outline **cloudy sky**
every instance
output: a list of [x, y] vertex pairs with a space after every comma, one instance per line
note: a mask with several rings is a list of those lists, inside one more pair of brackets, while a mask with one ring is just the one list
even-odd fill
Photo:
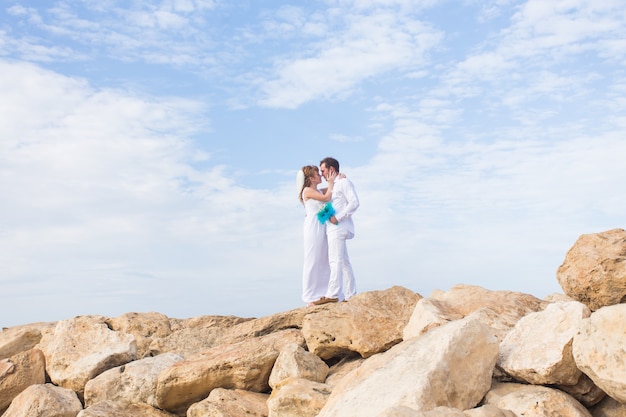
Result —
[[0, 1], [0, 326], [58, 320], [84, 314], [114, 316], [133, 311], [157, 311], [176, 318], [218, 314], [261, 316], [300, 307], [303, 209], [297, 199], [295, 180], [297, 169], [333, 155], [356, 187], [362, 204], [355, 216], [357, 237], [348, 244], [360, 292], [401, 285], [423, 295], [461, 283], [544, 296], [561, 291], [555, 272], [578, 236], [624, 226], [626, 169], [626, 15], [622, 0], [323, 0], [315, 1], [123, 0]]

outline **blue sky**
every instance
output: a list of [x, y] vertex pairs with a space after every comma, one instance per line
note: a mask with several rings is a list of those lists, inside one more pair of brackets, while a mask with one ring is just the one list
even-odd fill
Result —
[[626, 13], [620, 0], [459, 0], [334, 0], [305, 2], [193, 0], [149, 1], [86, 0], [45, 2], [2, 0], [0, 14], [0, 298], [0, 326], [58, 320], [84, 314], [114, 316], [132, 311], [157, 311], [177, 318], [217, 314], [260, 316], [300, 307], [303, 209], [296, 198], [295, 178], [298, 168], [333, 155], [356, 187], [362, 204], [355, 216], [356, 238], [348, 243], [360, 292], [402, 285], [423, 295], [461, 283], [544, 296], [560, 291], [555, 272], [578, 236], [624, 226], [626, 170], [623, 161], [626, 150]]

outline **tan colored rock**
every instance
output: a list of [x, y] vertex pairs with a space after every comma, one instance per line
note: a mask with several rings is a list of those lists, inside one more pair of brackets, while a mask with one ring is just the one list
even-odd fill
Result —
[[108, 401], [104, 401], [93, 405], [79, 412], [76, 417], [159, 417], [177, 417], [176, 415], [160, 410], [159, 410], [144, 403], [131, 403]]
[[154, 312], [142, 313], [131, 312], [112, 319], [107, 320], [107, 323], [112, 330], [122, 333], [128, 334], [132, 334], [135, 338], [137, 345], [137, 358], [143, 358], [147, 356], [151, 356], [150, 347], [153, 340], [166, 337], [172, 333], [169, 318], [163, 314]]
[[256, 338], [249, 339], [230, 345], [220, 345], [176, 363], [159, 375], [157, 389], [157, 403], [161, 409], [177, 412], [181, 412], [195, 402], [202, 400], [215, 388], [241, 389], [256, 392], [269, 392], [269, 376], [273, 366], [280, 352], [290, 343], [297, 343], [304, 346], [304, 340], [299, 330], [292, 329], [280, 331]]
[[465, 317], [453, 309], [447, 304], [438, 300], [429, 298], [422, 298], [417, 303], [407, 325], [403, 330], [403, 339], [406, 340], [413, 337], [417, 337], [425, 333], [431, 329], [455, 320]]
[[420, 411], [406, 406], [400, 405], [398, 406], [394, 406], [386, 409], [376, 416], [378, 417], [419, 417], [424, 414]]
[[7, 359], [0, 361], [0, 414], [9, 406], [16, 396], [30, 386], [36, 384], [43, 384], [45, 381], [45, 359], [43, 353], [38, 349], [29, 349], [31, 350], [19, 353]]
[[107, 318], [100, 316], [80, 316], [75, 318], [58, 322], [50, 339], [43, 348], [46, 359], [46, 369], [51, 381], [57, 385], [74, 390], [81, 398], [86, 382], [107, 370], [122, 365], [136, 359], [137, 348], [134, 336], [110, 330], [106, 323]]
[[607, 394], [599, 388], [588, 376], [583, 373], [582, 372], [579, 381], [574, 385], [556, 385], [555, 387], [567, 393], [588, 408], [600, 402]]
[[106, 371], [87, 382], [84, 391], [84, 400], [86, 408], [98, 402], [109, 400], [113, 401], [140, 402], [156, 407], [157, 405], [155, 397], [159, 373], [170, 367], [177, 362], [183, 360], [183, 356], [173, 353], [167, 353], [154, 357], [147, 357]]
[[490, 387], [492, 374], [498, 354], [498, 341], [489, 327], [474, 317], [470, 316], [433, 329], [420, 337], [407, 340], [382, 353], [369, 358], [359, 367], [342, 379], [335, 387], [319, 417], [343, 417], [346, 410], [361, 417], [375, 417], [388, 408], [401, 405], [409, 405], [413, 408], [426, 411], [439, 406], [447, 406], [462, 409], [475, 407]]
[[565, 294], [585, 304], [593, 311], [597, 310], [602, 307], [622, 303], [626, 298], [626, 245], [626, 229], [613, 229], [599, 233], [581, 235], [567, 253], [563, 262], [557, 271], [557, 279]]
[[618, 401], [626, 403], [626, 352], [623, 347], [626, 339], [626, 304], [620, 304], [601, 308], [593, 313], [590, 318], [584, 320], [574, 338], [573, 345], [573, 354], [578, 368], [588, 376], [599, 388]]
[[269, 378], [269, 383], [270, 387], [275, 388], [284, 380], [288, 378], [300, 378], [322, 383], [324, 382], [329, 371], [328, 365], [317, 356], [312, 353], [307, 351], [296, 342], [285, 347], [280, 353], [275, 363]]
[[464, 411], [465, 417], [517, 417], [516, 414], [509, 410], [503, 410], [491, 404], [487, 404], [480, 407]]
[[305, 316], [302, 326], [302, 332], [310, 351], [323, 359], [328, 359], [344, 355], [349, 352], [357, 352], [365, 358], [384, 351], [402, 340], [402, 333], [414, 309], [417, 301], [422, 297], [405, 288], [396, 286], [386, 290], [361, 293], [351, 298], [349, 302], [343, 303], [327, 304], [327, 308], [316, 310]]
[[267, 401], [270, 395], [236, 389], [234, 390], [220, 388], [216, 388], [209, 394], [208, 398], [196, 403], [192, 404], [187, 411], [186, 417], [268, 417], [268, 412]]
[[0, 332], [0, 359], [8, 358], [18, 353], [32, 349], [39, 343], [42, 337], [42, 330], [53, 326], [55, 323], [36, 323], [32, 324], [12, 327], [4, 329]]
[[498, 314], [501, 318], [502, 322], [507, 324], [509, 328], [513, 327], [519, 319], [529, 313], [539, 311], [546, 307], [549, 303], [539, 299], [531, 295], [517, 292], [507, 291], [496, 291], [488, 290], [478, 286], [465, 285], [462, 284], [453, 286], [448, 292], [439, 291], [435, 291], [428, 297], [446, 303], [448, 307], [462, 316], [466, 316], [475, 311], [483, 308], [487, 308]]
[[250, 320], [233, 316], [200, 316], [184, 320], [178, 319], [170, 319], [171, 333], [166, 336], [153, 338], [149, 347], [149, 351], [152, 356], [170, 352], [179, 354], [185, 356], [189, 356], [209, 349], [217, 345], [224, 343], [224, 335], [229, 329], [243, 322]]
[[603, 400], [596, 405], [590, 408], [590, 411], [593, 417], [626, 417], [626, 405], [619, 402], [607, 395]]
[[44, 417], [48, 416], [61, 417], [75, 417], [83, 408], [82, 404], [75, 392], [65, 388], [55, 386], [51, 384], [39, 384], [29, 386], [16, 397], [3, 415], [3, 417]]
[[549, 385], [556, 384], [573, 385], [577, 383], [580, 377], [581, 373], [577, 367], [572, 354], [572, 344], [573, 338], [584, 319], [590, 316], [590, 311], [584, 304], [578, 302], [552, 303], [545, 310], [529, 314], [519, 320], [515, 326], [507, 335], [500, 345], [500, 352], [497, 365], [518, 381], [539, 385]]
[[592, 417], [588, 410], [572, 397], [562, 391], [544, 386], [520, 384], [516, 383], [495, 383], [489, 392], [485, 396], [484, 403], [493, 405], [504, 410], [510, 410], [518, 416], [531, 417], [544, 417], [548, 416], [571, 417]]
[[352, 354], [344, 357], [338, 362], [334, 364], [330, 367], [329, 372], [325, 381], [326, 384], [332, 387], [336, 386], [343, 378], [352, 371], [360, 366], [365, 360], [361, 356], [356, 353]]
[[300, 378], [290, 378], [283, 381], [277, 388], [273, 390], [267, 402], [268, 408], [268, 417], [316, 417], [326, 402], [331, 392], [331, 388], [325, 384]]

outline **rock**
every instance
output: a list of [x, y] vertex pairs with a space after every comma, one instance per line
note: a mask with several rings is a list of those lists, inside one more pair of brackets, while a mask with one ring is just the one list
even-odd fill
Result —
[[578, 368], [588, 376], [599, 388], [618, 401], [626, 404], [626, 353], [624, 349], [624, 340], [626, 340], [626, 304], [621, 304], [601, 308], [593, 313], [581, 325], [578, 333], [574, 336], [573, 347], [573, 355]]
[[297, 378], [288, 378], [281, 383], [272, 393], [267, 402], [269, 412], [267, 417], [316, 417], [326, 402], [331, 392], [331, 388], [323, 383]]
[[328, 365], [317, 356], [312, 353], [307, 351], [296, 343], [292, 343], [284, 348], [280, 353], [275, 363], [269, 378], [269, 383], [270, 387], [274, 388], [287, 378], [300, 378], [322, 383], [324, 382], [329, 371]]
[[318, 417], [336, 417], [345, 415], [345, 410], [361, 417], [375, 417], [388, 408], [401, 405], [409, 405], [418, 410], [429, 410], [439, 406], [447, 406], [462, 409], [473, 408], [490, 388], [492, 374], [498, 354], [498, 342], [490, 328], [475, 318], [470, 316], [465, 319], [454, 321], [434, 329], [420, 337], [407, 340], [382, 353], [369, 358], [359, 367], [342, 379], [335, 388]]
[[52, 382], [57, 385], [73, 390], [82, 398], [83, 391], [87, 382], [101, 373], [112, 368], [129, 362], [136, 359], [137, 348], [134, 336], [113, 331], [109, 329], [106, 323], [106, 318], [99, 316], [80, 316], [75, 318], [58, 322], [51, 338], [43, 348], [46, 361], [46, 370]]
[[199, 401], [208, 396], [212, 389], [218, 388], [241, 389], [256, 392], [269, 392], [269, 376], [273, 366], [280, 352], [284, 347], [294, 342], [304, 346], [304, 340], [299, 330], [292, 329], [279, 331], [265, 336], [249, 339], [230, 345], [221, 345], [192, 356], [174, 364], [159, 375], [157, 387], [157, 403], [161, 409], [179, 413], [195, 402]]
[[237, 389], [233, 390], [220, 388], [217, 388], [211, 391], [207, 398], [190, 406], [186, 413], [186, 417], [268, 417], [268, 412], [267, 402], [269, 394], [256, 393]]
[[352, 354], [345, 356], [340, 360], [336, 363], [331, 366], [325, 382], [328, 386], [334, 387], [342, 379], [353, 370], [359, 367], [365, 360], [359, 355], [353, 352]]
[[529, 314], [519, 320], [515, 326], [507, 335], [500, 345], [500, 352], [497, 365], [518, 381], [541, 385], [559, 384], [572, 385], [577, 383], [581, 374], [575, 363], [572, 353], [572, 344], [573, 338], [584, 318], [590, 317], [590, 311], [584, 304], [577, 302], [551, 303], [545, 310]]
[[620, 229], [614, 229], [599, 233], [581, 235], [567, 253], [563, 262], [557, 271], [557, 279], [565, 294], [585, 304], [593, 311], [597, 310], [602, 307], [622, 303], [626, 298], [626, 245], [626, 230]]
[[0, 359], [8, 358], [14, 355], [34, 348], [40, 341], [42, 337], [42, 330], [52, 327], [55, 323], [35, 323], [27, 325], [17, 326], [5, 329], [0, 332]]
[[223, 336], [228, 329], [250, 319], [245, 319], [233, 316], [201, 316], [193, 318], [181, 320], [177, 319], [170, 319], [171, 333], [166, 336], [153, 338], [149, 347], [150, 355], [155, 356], [164, 353], [176, 353], [185, 356], [189, 356], [194, 354], [211, 348], [222, 343]]
[[546, 307], [549, 303], [539, 299], [531, 295], [517, 292], [505, 291], [493, 291], [476, 286], [464, 285], [455, 285], [448, 292], [436, 291], [432, 293], [429, 298], [443, 302], [452, 310], [463, 316], [465, 316], [477, 310], [484, 308], [488, 308], [499, 315], [503, 323], [506, 323], [509, 328], [513, 327], [519, 319], [529, 313], [539, 311]]
[[422, 298], [417, 303], [407, 325], [403, 330], [403, 339], [406, 340], [410, 338], [419, 336], [425, 333], [431, 329], [454, 320], [462, 319], [464, 316], [452, 308], [444, 302], [435, 299], [427, 298]]
[[30, 386], [20, 393], [13, 401], [2, 417], [44, 417], [48, 416], [59, 417], [75, 417], [83, 408], [82, 404], [75, 392], [64, 388], [55, 386], [51, 384], [39, 384]]
[[517, 383], [496, 383], [485, 397], [484, 403], [494, 405], [503, 410], [510, 410], [518, 416], [531, 417], [544, 417], [548, 416], [571, 417], [592, 417], [586, 408], [573, 398], [565, 393], [559, 390], [543, 386], [519, 384]]
[[32, 349], [16, 354], [10, 358], [0, 361], [0, 414], [9, 406], [15, 397], [28, 387], [35, 384], [43, 384], [45, 381], [45, 359], [43, 353], [38, 349]]
[[384, 351], [402, 340], [402, 332], [408, 321], [416, 303], [422, 297], [407, 289], [397, 286], [385, 291], [375, 291], [358, 294], [345, 303], [327, 304], [326, 308], [314, 310], [303, 318], [302, 331], [310, 351], [323, 359], [327, 359], [344, 355], [349, 352], [357, 352], [365, 358]]
[[121, 333], [134, 335], [137, 346], [137, 358], [142, 358], [147, 356], [151, 356], [150, 345], [154, 339], [167, 337], [172, 332], [169, 318], [161, 313], [150, 312], [148, 313], [127, 313], [115, 318], [106, 321], [109, 327], [113, 330]]
[[161, 417], [177, 417], [176, 415], [160, 410], [143, 403], [132, 403], [108, 401], [104, 401], [93, 405], [79, 412], [76, 417]]
[[622, 417], [626, 416], [626, 405], [619, 402], [609, 396], [607, 396], [595, 406], [591, 407], [590, 411], [593, 417]]
[[109, 400], [113, 401], [140, 402], [157, 407], [155, 396], [158, 378], [160, 372], [170, 367], [175, 363], [184, 359], [180, 354], [166, 353], [155, 357], [149, 357], [107, 370], [88, 382], [85, 387], [84, 394], [84, 400], [86, 408], [98, 402]]

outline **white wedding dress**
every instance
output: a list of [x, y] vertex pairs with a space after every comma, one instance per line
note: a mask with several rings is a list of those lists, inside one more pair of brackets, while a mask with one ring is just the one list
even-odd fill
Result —
[[304, 257], [302, 283], [303, 288], [302, 295], [302, 299], [306, 304], [317, 300], [326, 295], [330, 273], [330, 269], [328, 259], [328, 247], [326, 235], [326, 226], [320, 223], [317, 217], [318, 211], [326, 204], [313, 199], [309, 199], [304, 202], [306, 214], [303, 227], [304, 241]]

